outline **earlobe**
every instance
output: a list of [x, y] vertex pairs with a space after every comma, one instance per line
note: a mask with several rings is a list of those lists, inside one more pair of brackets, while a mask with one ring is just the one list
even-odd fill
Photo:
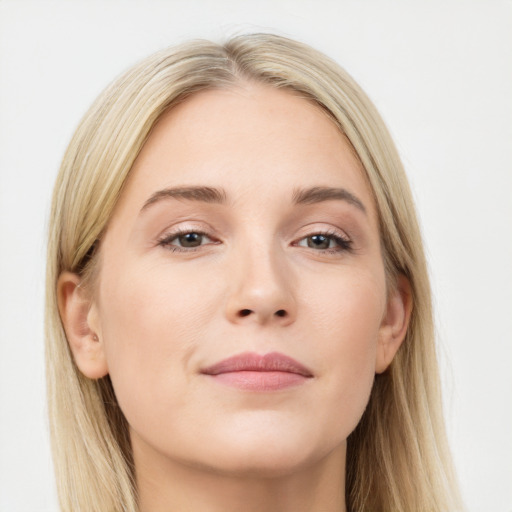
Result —
[[403, 275], [398, 275], [396, 286], [389, 296], [384, 317], [381, 324], [378, 341], [375, 372], [378, 373], [383, 373], [391, 363], [395, 355], [405, 338], [412, 310], [412, 294], [409, 280]]
[[76, 364], [82, 373], [88, 378], [97, 379], [105, 376], [109, 372], [101, 338], [101, 333], [96, 306], [80, 287], [81, 277], [65, 270], [60, 276], [57, 285], [57, 293], [59, 310], [68, 342]]

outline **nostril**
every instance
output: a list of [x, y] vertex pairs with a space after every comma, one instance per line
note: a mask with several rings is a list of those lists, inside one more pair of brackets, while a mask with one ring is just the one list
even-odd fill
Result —
[[[245, 317], [253, 313], [253, 311], [249, 309], [243, 309], [239, 311], [238, 315], [241, 317]], [[287, 312], [284, 310], [282, 309], [275, 312], [275, 315], [279, 317], [283, 317], [287, 316]]]

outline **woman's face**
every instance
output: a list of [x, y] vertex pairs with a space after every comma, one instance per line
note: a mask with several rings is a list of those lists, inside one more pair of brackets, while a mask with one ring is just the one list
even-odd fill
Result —
[[198, 93], [167, 113], [156, 126], [137, 159], [102, 242], [98, 283], [87, 323], [98, 338], [119, 404], [129, 423], [135, 456], [243, 474], [279, 474], [312, 464], [326, 456], [344, 458], [346, 438], [359, 421], [368, 400], [375, 373], [385, 365], [382, 347], [389, 332], [386, 287], [375, 205], [358, 160], [330, 119], [316, 106], [292, 93], [250, 83], [230, 90], [215, 90]]

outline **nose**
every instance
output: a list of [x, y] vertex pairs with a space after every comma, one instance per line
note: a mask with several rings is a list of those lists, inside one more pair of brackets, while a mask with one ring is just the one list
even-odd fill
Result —
[[283, 327], [294, 322], [296, 317], [296, 302], [292, 288], [294, 280], [290, 270], [287, 266], [284, 256], [269, 248], [262, 247], [255, 249], [253, 245], [253, 250], [246, 251], [236, 257], [236, 264], [231, 268], [230, 275], [231, 286], [226, 308], [226, 314], [230, 322], [237, 323], [275, 324]]

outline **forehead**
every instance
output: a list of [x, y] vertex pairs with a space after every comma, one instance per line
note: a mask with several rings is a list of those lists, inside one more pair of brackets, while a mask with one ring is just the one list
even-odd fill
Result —
[[134, 164], [120, 202], [120, 210], [130, 206], [140, 209], [151, 194], [165, 187], [199, 185], [226, 189], [230, 199], [239, 203], [253, 200], [257, 197], [287, 201], [293, 189], [317, 186], [342, 187], [364, 200], [371, 214], [374, 209], [371, 194], [364, 170], [348, 141], [325, 111], [310, 100], [288, 90], [247, 83], [228, 89], [214, 89], [195, 94], [165, 113], [155, 126]]

